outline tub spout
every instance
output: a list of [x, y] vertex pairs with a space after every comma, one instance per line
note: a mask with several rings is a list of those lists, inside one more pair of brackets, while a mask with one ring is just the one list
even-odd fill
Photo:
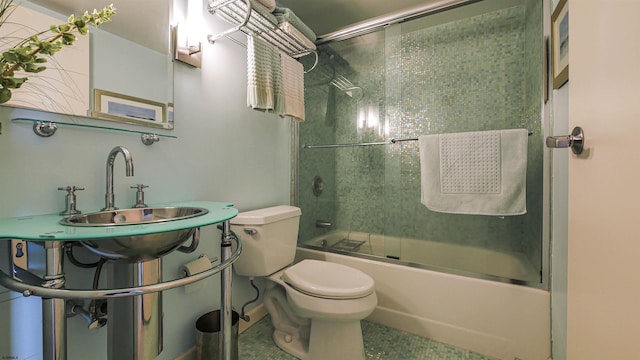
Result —
[[126, 166], [126, 176], [133, 176], [134, 172], [133, 163], [132, 157], [128, 149], [122, 146], [115, 146], [110, 152], [107, 159], [106, 166], [106, 183], [105, 206], [102, 210], [107, 211], [116, 210], [114, 199], [113, 173], [114, 167], [114, 160], [118, 153], [122, 153], [124, 157]]
[[331, 229], [333, 229], [333, 224], [330, 222], [329, 221], [317, 220], [316, 223], [316, 228]]

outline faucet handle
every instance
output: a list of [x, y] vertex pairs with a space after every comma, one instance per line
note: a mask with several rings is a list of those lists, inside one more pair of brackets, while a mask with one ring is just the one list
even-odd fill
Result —
[[65, 191], [72, 193], [76, 191], [86, 190], [82, 187], [79, 187], [74, 185], [74, 186], [59, 187], [58, 190]]
[[144, 208], [148, 207], [148, 205], [144, 203], [144, 194], [143, 190], [144, 188], [148, 188], [150, 186], [143, 184], [137, 184], [133, 186], [130, 187], [136, 189], [137, 189], [136, 196], [136, 204], [132, 207], [137, 208]]
[[58, 214], [63, 215], [72, 215], [79, 214], [82, 212], [76, 209], [76, 198], [75, 191], [80, 191], [85, 189], [83, 187], [79, 187], [74, 185], [74, 186], [59, 187], [58, 190], [67, 191], [65, 198], [65, 209]]

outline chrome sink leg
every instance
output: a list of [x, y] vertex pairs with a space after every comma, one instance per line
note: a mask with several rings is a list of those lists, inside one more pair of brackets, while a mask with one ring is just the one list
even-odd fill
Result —
[[[221, 299], [220, 303], [221, 308], [220, 327], [222, 331], [219, 347], [221, 356], [221, 360], [232, 360], [232, 303], [231, 299], [232, 277], [232, 265], [221, 271]], [[221, 263], [230, 258], [232, 251], [232, 235], [230, 229], [230, 222], [227, 220], [222, 223], [221, 248]]]
[[[162, 353], [163, 345], [162, 292], [154, 292], [123, 298], [111, 298], [107, 300], [108, 313], [107, 340], [108, 347], [107, 354], [107, 360], [148, 360], [155, 359]], [[133, 263], [107, 262], [107, 284], [108, 288], [139, 287], [162, 282], [162, 257], [145, 261]]]
[[[52, 298], [42, 298], [43, 336], [43, 360], [66, 360], [67, 356], [66, 337], [66, 308], [64, 299]], [[45, 241], [46, 259], [46, 266], [43, 287], [50, 288], [59, 289], [64, 287], [65, 279], [63, 269], [63, 242], [59, 241]]]

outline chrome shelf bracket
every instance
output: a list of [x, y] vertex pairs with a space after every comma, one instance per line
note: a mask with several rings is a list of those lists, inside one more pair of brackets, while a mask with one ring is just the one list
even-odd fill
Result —
[[55, 134], [57, 130], [57, 125], [53, 122], [38, 121], [33, 123], [33, 130], [36, 135], [43, 137], [49, 137]]
[[158, 135], [157, 134], [143, 133], [145, 134], [141, 134], [141, 140], [143, 144], [148, 146], [160, 141], [160, 139]]

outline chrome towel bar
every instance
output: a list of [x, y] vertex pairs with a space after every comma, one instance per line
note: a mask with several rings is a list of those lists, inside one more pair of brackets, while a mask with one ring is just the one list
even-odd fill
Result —
[[[368, 146], [381, 145], [386, 145], [395, 144], [400, 142], [417, 141], [419, 138], [411, 138], [397, 139], [393, 138], [386, 141], [375, 142], [359, 143], [354, 143], [332, 144], [310, 145], [303, 145], [302, 148], [305, 149], [333, 148], [348, 147]], [[529, 131], [528, 134], [530, 137], [533, 133], [533, 131]]]
[[[70, 299], [100, 299], [117, 298], [133, 296], [163, 291], [190, 284], [202, 280], [220, 272], [225, 269], [229, 268], [240, 256], [242, 249], [242, 245], [238, 238], [233, 237], [237, 247], [229, 258], [225, 259], [218, 265], [200, 273], [195, 274], [186, 277], [154, 284], [135, 287], [112, 289], [87, 290], [54, 288], [24, 281], [15, 280], [0, 269], [0, 285], [8, 289], [21, 293], [24, 297], [33, 296], [47, 298]], [[32, 281], [37, 277], [31, 279]]]

